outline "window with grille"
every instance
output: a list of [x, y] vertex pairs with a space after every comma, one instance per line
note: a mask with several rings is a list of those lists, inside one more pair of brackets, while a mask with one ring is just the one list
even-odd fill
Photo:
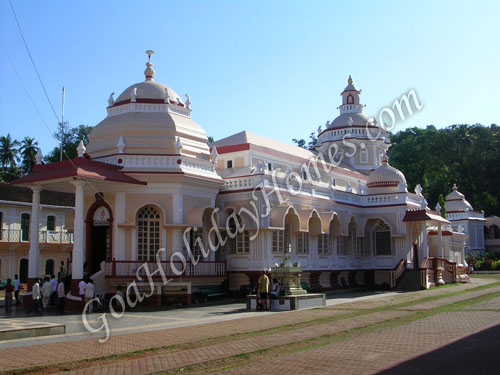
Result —
[[344, 239], [345, 237], [342, 236], [337, 238], [337, 254], [340, 255], [345, 255], [344, 252], [344, 246], [343, 248]]
[[299, 232], [297, 236], [297, 253], [300, 254], [308, 254], [309, 252], [309, 242], [308, 233], [300, 232]]
[[275, 253], [283, 253], [285, 252], [284, 241], [284, 231], [282, 230], [272, 231], [272, 252]]
[[[203, 259], [203, 256], [201, 246], [204, 246], [203, 233], [203, 228], [199, 227], [195, 227], [190, 230], [190, 248], [195, 260], [199, 257]], [[205, 251], [206, 253], [206, 248]]]
[[330, 253], [329, 248], [329, 235], [327, 234], [321, 234], [317, 236], [317, 238], [318, 244], [317, 242], [318, 250], [318, 254], [323, 255], [327, 255]]
[[374, 229], [374, 231], [375, 255], [392, 255], [390, 227], [386, 224], [384, 222], [380, 222]]
[[160, 211], [156, 208], [152, 206], [146, 206], [140, 210], [137, 215], [137, 228], [138, 242], [137, 246], [138, 250], [138, 259], [142, 261], [155, 261], [155, 256], [160, 247]]
[[238, 234], [236, 238], [236, 253], [239, 254], [245, 253], [249, 253], [249, 245], [250, 241], [249, 238], [250, 236], [248, 231], [242, 231], [244, 232]]

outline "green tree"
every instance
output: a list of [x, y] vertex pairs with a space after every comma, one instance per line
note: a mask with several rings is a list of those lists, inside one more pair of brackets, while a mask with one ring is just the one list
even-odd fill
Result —
[[295, 139], [297, 138], [292, 139], [292, 142], [297, 146], [306, 149], [315, 153], [316, 153], [316, 146], [318, 141], [316, 137], [314, 132], [311, 132], [309, 136], [309, 142], [303, 139]]
[[9, 167], [16, 164], [19, 160], [19, 152], [18, 148], [21, 144], [16, 140], [12, 140], [10, 133], [5, 136], [0, 137], [0, 162], [2, 167]]
[[21, 165], [21, 169], [24, 174], [27, 174], [31, 172], [36, 162], [36, 154], [38, 150], [38, 143], [34, 139], [28, 136], [21, 141], [21, 144], [19, 150], [21, 154], [22, 160]]
[[[76, 158], [78, 154], [77, 149], [79, 143], [83, 139], [84, 145], [88, 144], [89, 140], [88, 138], [92, 129], [92, 127], [84, 125], [80, 125], [73, 128], [69, 127], [67, 122], [65, 122], [65, 125], [61, 132], [61, 124], [59, 128], [60, 131], [56, 138], [57, 138], [59, 142], [62, 140], [63, 150], [63, 160]], [[60, 146], [56, 146], [51, 152], [47, 154], [44, 159], [46, 163], [50, 163], [59, 162], [60, 158]]]

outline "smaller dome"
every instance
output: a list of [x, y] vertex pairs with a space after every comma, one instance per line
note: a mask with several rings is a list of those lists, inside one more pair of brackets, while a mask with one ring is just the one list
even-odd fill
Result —
[[328, 129], [340, 128], [350, 126], [366, 126], [370, 119], [368, 116], [361, 112], [356, 113], [344, 113], [340, 115], [336, 118], [329, 124]]
[[397, 169], [389, 165], [388, 161], [384, 159], [381, 165], [370, 174], [367, 181], [367, 185], [369, 189], [378, 188], [387, 188], [398, 187], [400, 183], [406, 184], [406, 180], [403, 173]]
[[472, 211], [473, 209], [472, 205], [466, 200], [464, 195], [458, 191], [456, 184], [454, 184], [451, 194], [450, 192], [446, 197], [446, 212], [457, 212]]

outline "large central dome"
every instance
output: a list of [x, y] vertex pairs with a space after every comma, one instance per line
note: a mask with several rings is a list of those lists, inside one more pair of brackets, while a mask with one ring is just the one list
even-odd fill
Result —
[[149, 58], [146, 64], [145, 81], [131, 85], [120, 94], [115, 102], [113, 98], [114, 92], [109, 96], [107, 110], [108, 116], [91, 130], [87, 152], [93, 159], [106, 158], [112, 156], [116, 159], [126, 160], [118, 155], [186, 155], [196, 159], [210, 161], [210, 151], [207, 144], [207, 136], [202, 127], [191, 119], [191, 103], [188, 96], [184, 102], [175, 91], [163, 84], [153, 81], [155, 72], [152, 67], [150, 59], [152, 51], [148, 51]]
[[[170, 103], [180, 104], [184, 105], [184, 102], [176, 92], [167, 86], [163, 84], [150, 79], [143, 82], [137, 83], [130, 86], [121, 93], [118, 97], [114, 105], [119, 105], [125, 102], [129, 102], [134, 93], [136, 94], [136, 99], [148, 99], [157, 100], [163, 102], [165, 101], [167, 97], [165, 91], [167, 90]], [[137, 90], [134, 92], [135, 88]]]

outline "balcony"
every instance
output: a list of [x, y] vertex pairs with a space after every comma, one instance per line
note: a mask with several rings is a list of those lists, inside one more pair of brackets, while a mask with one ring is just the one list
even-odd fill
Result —
[[[40, 231], [39, 238], [39, 243], [44, 244], [73, 244], [73, 233], [64, 231]], [[1, 235], [0, 242], [15, 243], [29, 243], [29, 231], [21, 230], [2, 229]]]
[[[160, 263], [164, 273], [167, 278], [179, 278], [183, 279], [215, 277], [226, 277], [226, 261], [199, 261], [196, 265], [189, 261], [184, 264], [180, 261], [161, 261]], [[147, 280], [146, 274], [144, 270], [144, 264], [148, 265], [149, 270], [153, 273], [158, 267], [156, 262], [148, 261], [130, 261], [124, 260], [120, 261], [114, 260], [105, 263], [104, 269], [106, 278], [136, 278], [138, 271], [140, 276]], [[162, 276], [155, 274], [154, 279], [158, 279]]]

